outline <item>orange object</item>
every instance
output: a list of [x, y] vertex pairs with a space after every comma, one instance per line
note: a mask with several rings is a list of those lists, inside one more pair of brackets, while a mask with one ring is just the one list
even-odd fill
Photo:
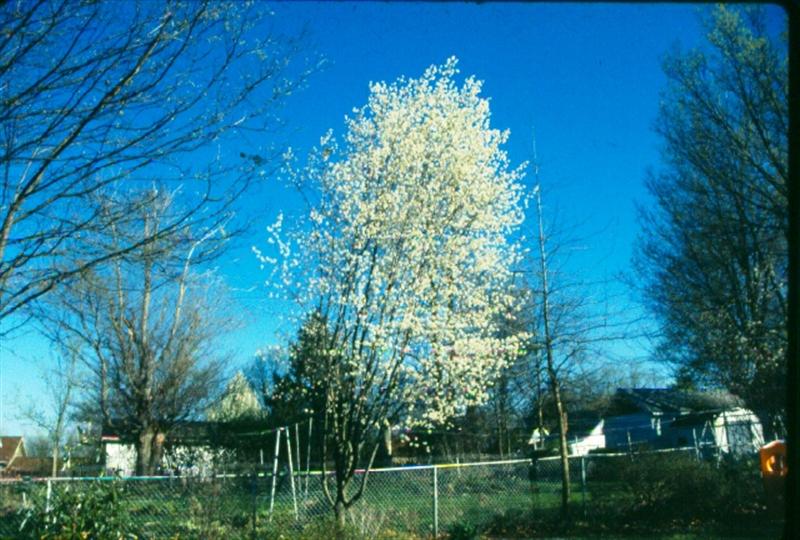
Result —
[[788, 471], [786, 457], [786, 442], [777, 440], [763, 446], [759, 451], [762, 477], [764, 478], [785, 477]]
[[762, 477], [765, 492], [768, 511], [776, 515], [781, 515], [785, 510], [785, 489], [786, 477], [788, 470], [786, 456], [786, 442], [778, 440], [770, 443], [762, 447], [759, 452]]

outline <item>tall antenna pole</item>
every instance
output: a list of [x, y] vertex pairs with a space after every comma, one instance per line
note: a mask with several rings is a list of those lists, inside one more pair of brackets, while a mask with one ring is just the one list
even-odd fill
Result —
[[[544, 425], [543, 412], [544, 400], [542, 384], [542, 376], [543, 364], [542, 351], [538, 349], [537, 354], [536, 381], [537, 400], [536, 407], [537, 405], [538, 435], [539, 441], [536, 446], [539, 444], [544, 448]], [[534, 191], [537, 198], [537, 212], [539, 227], [539, 239], [540, 255], [544, 257], [543, 244], [543, 230], [539, 174], [539, 164], [537, 152], [536, 141], [535, 127], [532, 127], [532, 147], [533, 155], [532, 164], [534, 172], [535, 184]]]
[[551, 390], [558, 414], [559, 434], [559, 445], [561, 461], [562, 483], [562, 494], [561, 509], [563, 516], [568, 513], [570, 493], [570, 482], [567, 435], [568, 428], [566, 411], [562, 400], [560, 383], [556, 372], [553, 354], [553, 343], [550, 326], [549, 291], [544, 231], [543, 224], [541, 193], [538, 174], [539, 167], [536, 153], [535, 136], [534, 131], [533, 148], [533, 162], [536, 184], [534, 188], [537, 204], [541, 278], [542, 288], [542, 308], [545, 352], [547, 369]]
[[545, 337], [545, 346], [548, 357], [548, 363], [550, 363], [552, 352], [549, 319], [549, 293], [547, 267], [544, 230], [543, 225], [543, 221], [541, 195], [541, 189], [539, 181], [539, 167], [536, 150], [535, 132], [534, 130], [533, 147], [533, 162], [536, 184], [534, 188], [534, 194], [536, 195], [538, 224], [538, 236], [540, 256], [540, 264], [542, 288], [543, 310], [543, 321]]

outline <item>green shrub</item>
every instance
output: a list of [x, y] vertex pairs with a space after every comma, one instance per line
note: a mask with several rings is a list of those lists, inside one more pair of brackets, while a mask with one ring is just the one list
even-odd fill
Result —
[[736, 514], [742, 514], [748, 508], [757, 509], [760, 503], [760, 492], [757, 480], [757, 471], [749, 463], [716, 465], [717, 463], [698, 461], [691, 455], [634, 455], [634, 459], [616, 460], [598, 474], [604, 481], [588, 482], [595, 517], [607, 522], [616, 520], [623, 523], [649, 525], [677, 523], [711, 523], [722, 517], [729, 519]]
[[448, 540], [474, 540], [478, 539], [480, 531], [476, 525], [468, 523], [457, 523], [449, 528], [448, 533]]
[[121, 499], [122, 486], [116, 482], [103, 482], [98, 481], [90, 483], [53, 484], [54, 489], [50, 499], [50, 507], [48, 512], [45, 496], [38, 496], [31, 508], [24, 510], [25, 515], [21, 531], [23, 537], [52, 540], [83, 540], [89, 538], [96, 540], [116, 540], [137, 538], [128, 529], [129, 521], [127, 513]]
[[629, 510], [644, 515], [658, 517], [664, 519], [705, 517], [720, 507], [723, 489], [719, 472], [707, 463], [699, 462], [690, 456], [678, 455], [666, 460], [656, 455], [638, 457], [620, 472], [628, 498]]

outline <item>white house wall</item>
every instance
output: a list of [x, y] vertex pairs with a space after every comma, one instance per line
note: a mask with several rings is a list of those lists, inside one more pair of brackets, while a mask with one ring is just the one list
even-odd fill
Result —
[[199, 476], [213, 473], [216, 464], [235, 461], [235, 452], [221, 448], [211, 448], [207, 446], [178, 446], [169, 449], [164, 453], [163, 468], [168, 472], [182, 475]]
[[[222, 449], [214, 449], [204, 446], [179, 447], [165, 449], [162, 466], [165, 471], [183, 475], [205, 475], [213, 471], [214, 464], [232, 460], [228, 450]], [[105, 460], [107, 473], [125, 476], [133, 476], [135, 472], [136, 452], [134, 445], [115, 442], [105, 442]]]
[[570, 454], [578, 456], [587, 455], [592, 450], [606, 447], [606, 438], [603, 432], [604, 424], [604, 420], [601, 420], [586, 437], [580, 438], [575, 442], [569, 444]]
[[134, 445], [115, 442], [107, 442], [105, 445], [105, 465], [107, 472], [124, 476], [132, 476], [135, 470], [136, 456], [136, 451]]

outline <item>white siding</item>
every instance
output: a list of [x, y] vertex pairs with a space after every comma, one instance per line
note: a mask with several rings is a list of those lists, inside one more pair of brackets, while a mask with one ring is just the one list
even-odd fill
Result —
[[104, 441], [105, 451], [105, 460], [107, 472], [124, 476], [132, 476], [135, 470], [136, 456], [135, 447], [131, 444], [125, 444], [114, 441]]
[[590, 450], [606, 447], [606, 438], [603, 432], [604, 420], [601, 420], [586, 437], [580, 438], [574, 443], [569, 444], [570, 454], [573, 455], [579, 456], [588, 454]]

